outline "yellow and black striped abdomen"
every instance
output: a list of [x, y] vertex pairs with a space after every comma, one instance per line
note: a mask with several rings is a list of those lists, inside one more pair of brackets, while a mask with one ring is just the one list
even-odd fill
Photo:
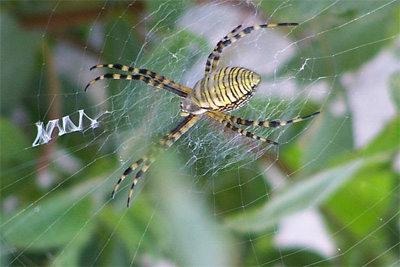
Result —
[[254, 94], [256, 88], [260, 81], [260, 76], [256, 73], [247, 69], [236, 67], [226, 67], [217, 70], [214, 72], [207, 75], [196, 84], [192, 91], [188, 96], [192, 102], [200, 108], [205, 110], [224, 111], [228, 111], [236, 109], [247, 103]]

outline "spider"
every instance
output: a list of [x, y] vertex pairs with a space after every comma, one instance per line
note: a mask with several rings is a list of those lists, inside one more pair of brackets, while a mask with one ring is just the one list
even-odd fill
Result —
[[94, 83], [99, 80], [108, 79], [139, 80], [154, 87], [166, 90], [177, 95], [183, 99], [180, 104], [180, 115], [184, 118], [180, 123], [162, 138], [148, 153], [128, 167], [120, 177], [112, 192], [112, 198], [114, 198], [118, 188], [124, 179], [136, 169], [142, 166], [134, 178], [128, 196], [127, 204], [129, 208], [134, 187], [155, 160], [156, 155], [170, 147], [202, 117], [207, 116], [215, 120], [230, 129], [244, 136], [273, 145], [278, 145], [277, 142], [256, 135], [239, 127], [239, 125], [248, 126], [277, 127], [299, 122], [313, 117], [319, 114], [319, 111], [306, 116], [285, 121], [276, 120], [272, 121], [257, 121], [247, 120], [224, 113], [237, 109], [244, 105], [252, 98], [261, 79], [260, 75], [250, 70], [240, 67], [229, 67], [217, 68], [223, 49], [255, 30], [283, 26], [297, 26], [299, 23], [280, 23], [276, 24], [265, 24], [247, 27], [241, 30], [242, 25], [238, 26], [219, 41], [208, 57], [205, 68], [205, 76], [195, 84], [193, 88], [186, 87], [150, 70], [136, 68], [119, 64], [101, 64], [94, 66], [89, 70], [100, 68], [109, 68], [131, 73], [127, 74], [108, 73], [91, 80], [86, 86], [85, 91]]

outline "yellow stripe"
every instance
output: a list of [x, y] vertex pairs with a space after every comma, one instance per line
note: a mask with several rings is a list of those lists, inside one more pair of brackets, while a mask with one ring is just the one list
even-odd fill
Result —
[[243, 74], [244, 78], [243, 84], [245, 89], [249, 92], [253, 91], [252, 90], [250, 75], [250, 72], [249, 71], [245, 71]]
[[172, 141], [171, 140], [167, 140], [165, 143], [166, 146], [170, 147], [172, 145]]
[[225, 69], [221, 70], [219, 82], [218, 84], [220, 89], [221, 94], [224, 98], [225, 100], [224, 102], [225, 106], [232, 104], [232, 102], [235, 102], [235, 97], [231, 93], [229, 87], [230, 89], [229, 82], [229, 76], [228, 74], [231, 68], [223, 68]]
[[146, 172], [148, 170], [149, 166], [150, 165], [144, 164], [142, 168], [140, 169], [144, 172]]
[[238, 68], [234, 68], [233, 72], [230, 73], [230, 75], [227, 75], [228, 85], [230, 85], [226, 87], [224, 91], [227, 97], [228, 99], [229, 97], [230, 103], [227, 104], [230, 104], [235, 102], [239, 99], [234, 95], [240, 96], [241, 95], [236, 93], [237, 89], [236, 90], [237, 83], [235, 80], [235, 76], [239, 70]]
[[232, 91], [233, 89], [236, 95], [236, 102], [242, 98], [243, 96], [243, 95], [247, 94], [247, 91], [242, 88], [242, 80], [241, 75], [243, 71], [242, 69], [238, 69], [238, 71], [231, 77], [233, 85]]
[[[231, 99], [227, 96], [226, 91], [229, 86], [229, 83], [226, 87], [223, 82], [223, 81], [226, 75], [227, 74], [223, 74], [224, 78], [223, 78], [218, 81], [218, 85], [217, 89], [220, 96], [223, 101], [224, 105], [225, 106], [231, 103], [232, 103]], [[228, 68], [224, 68], [223, 71], [225, 73], [227, 72]], [[230, 67], [229, 70], [231, 69]], [[222, 73], [222, 70], [221, 71]]]
[[208, 81], [210, 77], [206, 77], [205, 79], [201, 81], [200, 88], [200, 89], [197, 96], [200, 104], [200, 106], [205, 107], [209, 107], [209, 104], [206, 97], [205, 92], [207, 89], [207, 87]]
[[235, 90], [235, 85], [237, 84], [234, 77], [235, 77], [236, 74], [237, 76], [238, 68], [232, 68], [232, 69], [228, 75], [229, 87], [228, 89], [231, 94], [235, 100], [236, 101], [239, 97], [240, 99], [240, 93], [238, 96], [236, 89]]
[[226, 68], [221, 68], [216, 74], [214, 80], [214, 86], [216, 91], [222, 100], [223, 101], [223, 105], [225, 106], [227, 101], [222, 93], [223, 89], [224, 91], [224, 86], [221, 80], [221, 72]]
[[203, 92], [205, 96], [207, 102], [212, 109], [216, 109], [219, 107], [215, 105], [212, 97], [210, 93], [210, 91], [208, 87], [205, 91], [204, 89], [204, 92]]

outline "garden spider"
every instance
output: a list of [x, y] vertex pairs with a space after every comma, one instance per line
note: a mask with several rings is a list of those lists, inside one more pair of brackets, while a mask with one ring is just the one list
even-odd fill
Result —
[[208, 116], [230, 129], [244, 136], [278, 146], [277, 142], [256, 135], [239, 127], [239, 125], [250, 126], [277, 127], [299, 122], [313, 117], [320, 113], [319, 111], [306, 116], [285, 121], [256, 121], [246, 120], [223, 113], [234, 110], [246, 104], [252, 97], [261, 79], [259, 75], [252, 71], [241, 67], [227, 67], [216, 69], [223, 49], [255, 30], [283, 26], [297, 26], [299, 23], [279, 23], [277, 24], [266, 24], [248, 27], [240, 31], [242, 25], [238, 26], [219, 41], [208, 57], [205, 68], [205, 76], [192, 88], [184, 86], [151, 71], [146, 69], [140, 69], [119, 64], [102, 64], [94, 66], [89, 70], [97, 68], [111, 68], [134, 74], [117, 74], [109, 73], [99, 76], [88, 83], [85, 90], [98, 80], [109, 79], [140, 80], [152, 86], [169, 91], [183, 98], [180, 104], [181, 114], [184, 118], [173, 130], [168, 133], [144, 156], [135, 162], [124, 171], [114, 188], [111, 196], [114, 198], [118, 188], [127, 175], [142, 165], [133, 180], [129, 193], [127, 204], [129, 208], [134, 186], [155, 160], [155, 156], [168, 148], [175, 142], [203, 116]]

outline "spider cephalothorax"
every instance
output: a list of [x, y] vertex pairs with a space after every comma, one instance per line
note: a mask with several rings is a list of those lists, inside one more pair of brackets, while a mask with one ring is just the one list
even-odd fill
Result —
[[113, 198], [117, 190], [122, 181], [134, 170], [140, 166], [142, 166], [135, 176], [129, 193], [127, 206], [130, 207], [130, 202], [134, 187], [138, 181], [148, 169], [151, 163], [155, 161], [155, 156], [169, 147], [197, 122], [202, 116], [207, 116], [217, 121], [226, 127], [244, 136], [278, 146], [277, 142], [255, 135], [250, 132], [239, 127], [239, 125], [249, 126], [276, 127], [299, 122], [319, 114], [318, 112], [299, 118], [292, 119], [287, 121], [255, 121], [247, 120], [232, 116], [223, 112], [232, 111], [246, 104], [253, 96], [257, 87], [261, 80], [261, 76], [250, 70], [239, 67], [225, 67], [216, 69], [223, 49], [239, 39], [255, 30], [265, 28], [269, 28], [281, 26], [295, 26], [299, 24], [295, 23], [280, 23], [278, 24], [266, 24], [248, 27], [240, 31], [241, 25], [234, 29], [219, 41], [208, 57], [205, 69], [205, 76], [197, 82], [193, 89], [182, 85], [149, 70], [136, 68], [118, 64], [102, 64], [94, 66], [90, 69], [105, 67], [129, 72], [134, 74], [116, 74], [108, 73], [100, 76], [93, 80], [86, 86], [85, 90], [96, 81], [106, 79], [140, 80], [148, 84], [171, 92], [183, 98], [180, 104], [181, 114], [184, 118], [177, 126], [160, 140], [157, 145], [152, 148], [150, 152], [138, 160], [125, 170], [116, 184], [112, 193]]

